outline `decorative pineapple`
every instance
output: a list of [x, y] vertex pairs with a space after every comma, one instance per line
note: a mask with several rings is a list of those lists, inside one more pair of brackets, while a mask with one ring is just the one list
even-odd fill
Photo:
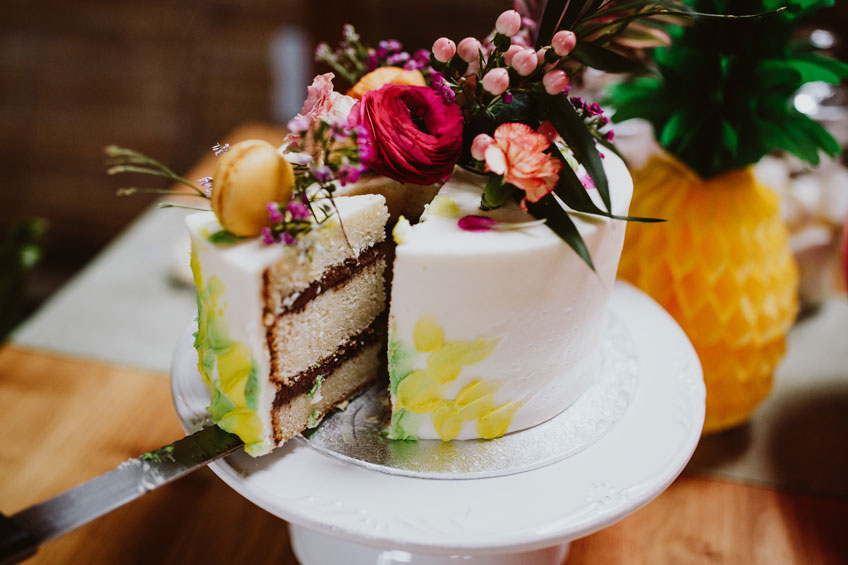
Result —
[[690, 338], [702, 362], [707, 392], [705, 432], [721, 430], [745, 422], [771, 388], [772, 374], [785, 349], [785, 336], [797, 312], [797, 270], [788, 246], [788, 234], [780, 219], [777, 195], [756, 181], [749, 167], [769, 151], [788, 150], [811, 164], [818, 164], [820, 149], [833, 156], [840, 146], [824, 129], [792, 107], [792, 96], [803, 83], [817, 79], [837, 83], [848, 74], [848, 65], [813, 54], [812, 47], [790, 42], [797, 20], [812, 10], [832, 4], [832, 0], [749, 1], [694, 0], [688, 3], [698, 12], [747, 14], [773, 10], [786, 3], [789, 9], [757, 18], [728, 20], [698, 19], [689, 27], [673, 29], [674, 47], [654, 52], [660, 76], [636, 79], [615, 87], [611, 97], [617, 108], [614, 121], [640, 116], [650, 121], [666, 155], [655, 157], [634, 174], [633, 215], [667, 218], [666, 224], [629, 224], [618, 275], [650, 293], [678, 322]]

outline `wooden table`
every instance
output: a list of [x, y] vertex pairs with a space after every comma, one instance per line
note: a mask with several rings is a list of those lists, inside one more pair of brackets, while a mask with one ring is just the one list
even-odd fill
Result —
[[[171, 403], [168, 380], [159, 374], [83, 360], [6, 345], [0, 352], [0, 426], [5, 433], [0, 453], [0, 509], [8, 515], [106, 471], [139, 454], [174, 440], [183, 434]], [[848, 503], [684, 474], [661, 496], [618, 524], [574, 543], [568, 564], [694, 563], [831, 564], [848, 562]], [[156, 491], [68, 535], [44, 545], [31, 563], [150, 563], [269, 563], [296, 564], [285, 523], [242, 498], [206, 469]]]
[[[0, 510], [9, 515], [111, 469], [126, 460], [170, 442], [183, 435], [172, 406], [167, 375], [7, 344], [0, 351], [0, 428], [5, 432], [0, 450]], [[697, 563], [806, 564], [848, 563], [848, 501], [804, 495], [684, 473], [665, 493], [618, 524], [574, 543], [567, 564]], [[296, 564], [285, 522], [254, 506], [205, 469], [160, 489], [68, 535], [44, 545], [31, 563], [199, 563], [214, 564], [263, 563]], [[256, 136], [277, 143], [283, 138], [280, 129], [259, 124], [247, 124], [234, 131], [227, 139], [229, 143]], [[210, 174], [215, 161], [210, 157], [201, 162], [185, 176], [192, 179]]]

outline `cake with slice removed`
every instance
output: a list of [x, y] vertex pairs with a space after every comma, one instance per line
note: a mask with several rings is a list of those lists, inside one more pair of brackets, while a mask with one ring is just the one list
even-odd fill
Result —
[[[485, 177], [458, 169], [435, 198], [416, 225], [399, 223], [395, 230], [396, 246], [389, 320], [389, 364], [392, 419], [389, 437], [396, 439], [459, 439], [492, 438], [539, 424], [567, 409], [590, 385], [599, 368], [599, 348], [624, 237], [625, 221], [576, 214], [572, 217], [594, 261], [595, 272], [547, 226], [523, 212], [515, 201], [492, 211], [481, 211], [480, 202]], [[603, 164], [609, 182], [614, 214], [626, 217], [632, 191], [632, 180], [622, 160], [607, 150]], [[463, 217], [471, 217], [489, 227], [516, 228], [467, 231], [460, 226]], [[588, 192], [601, 205], [597, 189]]]
[[386, 266], [383, 245], [388, 214], [382, 195], [335, 198], [336, 213], [301, 236], [297, 246], [265, 245], [260, 238], [234, 238], [222, 228], [214, 213], [197, 213], [186, 218], [192, 242], [191, 264], [197, 290], [198, 326], [195, 342], [199, 360], [198, 368], [210, 391], [210, 413], [216, 425], [243, 438], [248, 454], [261, 455], [319, 421], [332, 408], [348, 400], [377, 376], [379, 367], [385, 365], [386, 302], [384, 272]]

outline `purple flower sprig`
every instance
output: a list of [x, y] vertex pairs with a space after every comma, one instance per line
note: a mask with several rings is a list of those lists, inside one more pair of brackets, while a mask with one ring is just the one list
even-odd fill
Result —
[[315, 52], [315, 60], [327, 64], [340, 76], [352, 85], [356, 84], [364, 75], [380, 67], [387, 66], [402, 67], [407, 70], [418, 70], [425, 71], [429, 66], [429, 52], [425, 50], [419, 50], [411, 53], [403, 49], [403, 45], [399, 41], [392, 39], [379, 41], [376, 48], [363, 43], [360, 36], [352, 25], [346, 24], [343, 28], [343, 39], [335, 49], [325, 42], [319, 44]]
[[333, 195], [337, 187], [356, 182], [367, 169], [361, 162], [373, 151], [363, 128], [350, 126], [345, 122], [336, 122], [323, 118], [316, 124], [299, 128], [302, 124], [290, 123], [302, 135], [298, 141], [285, 147], [283, 157], [293, 165], [295, 176], [292, 198], [288, 203], [268, 202], [267, 209], [271, 225], [262, 231], [262, 240], [269, 245], [281, 242], [290, 246], [295, 246], [301, 236], [327, 220], [336, 212]]
[[268, 216], [272, 223], [272, 227], [264, 227], [262, 231], [262, 240], [267, 245], [281, 242], [289, 246], [296, 245], [299, 237], [312, 229], [313, 209], [307, 204], [308, 200], [305, 194], [301, 194], [284, 205], [276, 202], [269, 202], [267, 206]]
[[613, 129], [607, 127], [610, 122], [609, 118], [605, 116], [603, 108], [597, 103], [590, 103], [577, 96], [573, 96], [568, 99], [582, 119], [588, 130], [596, 140], [603, 142], [610, 143], [614, 140], [614, 133]]

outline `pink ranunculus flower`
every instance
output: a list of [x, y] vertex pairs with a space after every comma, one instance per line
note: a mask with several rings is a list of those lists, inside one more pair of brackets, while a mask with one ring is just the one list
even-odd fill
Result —
[[[316, 126], [322, 118], [333, 122], [345, 122], [356, 100], [338, 92], [334, 91], [332, 81], [334, 77], [333, 72], [315, 76], [311, 85], [307, 87], [307, 96], [300, 113], [291, 121], [307, 121], [309, 131]], [[303, 132], [291, 132], [285, 139], [286, 144], [299, 143], [306, 137]], [[318, 148], [312, 147], [304, 147], [305, 151], [312, 153]]]
[[351, 112], [348, 120], [350, 125], [364, 128], [369, 144], [373, 150], [363, 161], [368, 168], [377, 173], [403, 183], [426, 185], [446, 180], [459, 158], [462, 145], [463, 116], [459, 107], [451, 102], [447, 102], [433, 89], [417, 86], [388, 84], [377, 90], [367, 92]]
[[525, 192], [526, 196], [521, 202], [522, 208], [526, 210], [526, 201], [536, 202], [554, 189], [558, 180], [562, 162], [558, 159], [544, 152], [550, 145], [548, 139], [525, 124], [519, 123], [506, 123], [499, 126], [494, 133], [494, 141], [485, 151], [485, 159], [487, 170], [504, 176], [504, 181], [512, 184]]

